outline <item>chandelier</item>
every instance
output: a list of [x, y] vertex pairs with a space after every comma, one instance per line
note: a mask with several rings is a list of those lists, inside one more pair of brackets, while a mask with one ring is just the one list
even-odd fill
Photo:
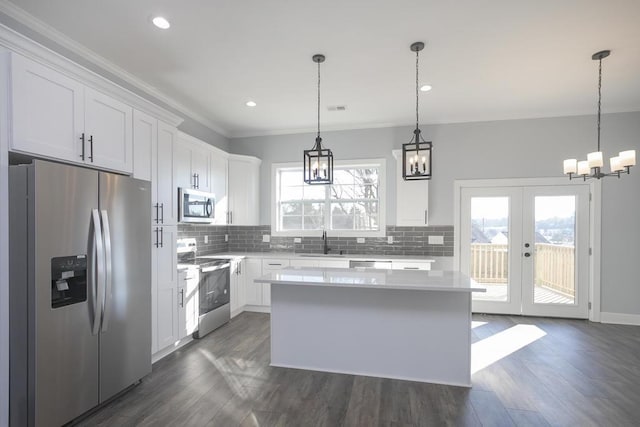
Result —
[[587, 154], [587, 160], [578, 161], [577, 159], [566, 159], [563, 164], [564, 168], [564, 173], [568, 175], [570, 180], [574, 178], [581, 178], [584, 180], [593, 178], [598, 179], [609, 176], [614, 176], [619, 178], [624, 173], [629, 174], [631, 166], [636, 165], [636, 154], [635, 150], [628, 150], [620, 152], [617, 156], [611, 157], [609, 162], [610, 166], [610, 173], [606, 173], [602, 171], [604, 165], [603, 154], [600, 148], [601, 120], [601, 93], [602, 71], [602, 60], [610, 55], [610, 50], [603, 50], [592, 55], [592, 60], [599, 60], [598, 97], [597, 124], [597, 152], [592, 152]]

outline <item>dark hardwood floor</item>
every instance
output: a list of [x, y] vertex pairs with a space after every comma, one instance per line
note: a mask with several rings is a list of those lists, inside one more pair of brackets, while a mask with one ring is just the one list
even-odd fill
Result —
[[[269, 367], [269, 314], [243, 313], [228, 324], [199, 341], [192, 343], [155, 364], [152, 372], [142, 383], [80, 423], [89, 426], [428, 426], [547, 426], [636, 426], [640, 425], [640, 327], [596, 324], [584, 321], [485, 315], [474, 315], [473, 341], [478, 344], [475, 352], [496, 353], [503, 356], [473, 374], [473, 388], [468, 388]], [[531, 336], [532, 342], [525, 345], [520, 341], [522, 336]]]

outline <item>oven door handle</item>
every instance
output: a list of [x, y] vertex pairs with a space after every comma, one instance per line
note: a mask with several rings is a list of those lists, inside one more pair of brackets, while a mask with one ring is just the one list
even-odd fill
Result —
[[209, 267], [202, 268], [201, 271], [202, 273], [206, 273], [210, 272], [227, 268], [227, 269], [230, 268], [230, 263], [226, 263], [221, 265]]

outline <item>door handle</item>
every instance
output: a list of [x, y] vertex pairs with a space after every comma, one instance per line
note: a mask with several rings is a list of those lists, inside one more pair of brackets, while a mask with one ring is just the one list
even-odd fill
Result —
[[85, 160], [85, 135], [84, 131], [81, 135], [80, 139], [82, 143], [82, 149], [81, 154], [80, 156], [83, 161]]
[[230, 224], [233, 224], [233, 212], [231, 211], [229, 212], [230, 216]]
[[428, 209], [425, 209], [424, 212], [424, 219], [425, 225], [428, 225]]
[[196, 174], [197, 186], [196, 188], [200, 189], [199, 188], [199, 174]]
[[102, 324], [101, 331], [105, 333], [108, 329], [108, 324], [110, 316], [110, 307], [112, 300], [112, 259], [110, 229], [108, 214], [106, 210], [102, 210], [101, 214], [102, 216], [102, 223], [104, 236], [105, 258], [105, 286], [102, 315]]
[[93, 148], [93, 135], [91, 135], [89, 136], [90, 150], [90, 154], [89, 158], [93, 164], [94, 161]]
[[182, 289], [180, 290], [181, 298], [180, 303], [180, 307], [184, 307], [184, 289]]
[[92, 209], [93, 239], [94, 247], [92, 251], [92, 260], [91, 264], [93, 270], [91, 276], [92, 281], [94, 282], [92, 287], [93, 293], [93, 317], [92, 334], [96, 335], [99, 333], [101, 317], [98, 313], [98, 309], [103, 307], [103, 303], [102, 298], [103, 294], [104, 268], [105, 270], [104, 260], [104, 249], [102, 235], [102, 229], [100, 221], [99, 213], [97, 209]]

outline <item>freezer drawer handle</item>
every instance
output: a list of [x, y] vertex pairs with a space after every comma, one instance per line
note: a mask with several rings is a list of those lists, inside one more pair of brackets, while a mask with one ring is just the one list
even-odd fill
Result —
[[103, 305], [102, 299], [104, 294], [103, 292], [104, 272], [105, 268], [104, 263], [104, 249], [102, 237], [102, 229], [100, 221], [99, 213], [97, 209], [92, 209], [93, 241], [94, 247], [92, 251], [92, 272], [91, 277], [92, 283], [93, 317], [92, 334], [95, 335], [99, 334], [101, 315], [97, 310], [102, 309]]
[[104, 293], [102, 316], [102, 325], [101, 330], [105, 333], [108, 329], [108, 325], [111, 311], [110, 307], [112, 302], [112, 281], [113, 283], [112, 274], [112, 251], [109, 220], [107, 211], [102, 209], [102, 223], [104, 236], [105, 258], [105, 283], [106, 285]]

